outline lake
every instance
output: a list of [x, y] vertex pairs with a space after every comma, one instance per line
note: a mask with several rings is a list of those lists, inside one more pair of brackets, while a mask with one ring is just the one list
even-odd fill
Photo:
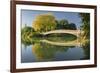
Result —
[[63, 38], [59, 39], [62, 40], [64, 40], [64, 43], [63, 42], [63, 41], [60, 42], [58, 38], [57, 36], [57, 40], [55, 37], [56, 40], [55, 41], [52, 37], [51, 39], [53, 40], [50, 40], [50, 38], [45, 38], [45, 41], [44, 39], [40, 40], [38, 41], [40, 42], [36, 42], [26, 45], [28, 44], [23, 44], [22, 42], [21, 49], [21, 62], [24, 63], [40, 62], [56, 61], [64, 61], [79, 60], [85, 60], [90, 59], [90, 51], [89, 44], [85, 44], [83, 47], [80, 43], [82, 42], [77, 42], [76, 43], [77, 39], [69, 42], [65, 42], [65, 38], [61, 39]]

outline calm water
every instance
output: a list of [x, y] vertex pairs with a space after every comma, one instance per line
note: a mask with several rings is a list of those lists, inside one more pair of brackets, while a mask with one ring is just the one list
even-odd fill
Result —
[[55, 61], [61, 61], [76, 60], [82, 60], [89, 59], [90, 55], [89, 53], [89, 49], [88, 45], [84, 46], [61, 46], [53, 45], [41, 42], [40, 43], [36, 43], [29, 45], [25, 46], [27, 45], [22, 44], [21, 53], [21, 62], [23, 63], [36, 62], [40, 62]]

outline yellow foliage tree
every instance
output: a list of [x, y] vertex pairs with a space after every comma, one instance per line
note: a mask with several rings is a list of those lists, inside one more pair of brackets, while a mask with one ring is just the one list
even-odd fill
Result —
[[32, 25], [35, 31], [40, 32], [44, 32], [48, 31], [53, 30], [56, 28], [56, 22], [55, 18], [52, 14], [48, 13], [49, 14], [41, 14], [37, 16], [36, 16], [35, 20], [34, 20]]

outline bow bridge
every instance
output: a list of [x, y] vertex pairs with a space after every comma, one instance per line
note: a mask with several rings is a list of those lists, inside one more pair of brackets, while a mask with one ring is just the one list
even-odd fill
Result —
[[83, 31], [77, 30], [54, 30], [50, 31], [42, 33], [44, 35], [46, 35], [56, 33], [63, 33], [72, 34], [78, 37], [80, 34], [81, 33], [83, 33]]

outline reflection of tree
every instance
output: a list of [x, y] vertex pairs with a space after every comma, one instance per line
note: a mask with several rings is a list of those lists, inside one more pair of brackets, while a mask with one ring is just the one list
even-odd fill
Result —
[[64, 52], [68, 50], [69, 49], [65, 49], [70, 47], [67, 47], [55, 46], [44, 43], [37, 43], [35, 44], [34, 44], [32, 48], [32, 52], [35, 53], [37, 60], [38, 61], [48, 61], [53, 60], [54, 57], [57, 51], [63, 51]]
[[34, 32], [33, 28], [28, 26], [26, 26], [22, 28], [21, 31], [21, 42], [26, 45], [28, 45], [32, 44], [30, 36], [31, 38], [32, 36], [32, 32]]
[[85, 56], [84, 57], [83, 59], [90, 59], [90, 42], [88, 41], [89, 42], [85, 42], [85, 43], [82, 47], [84, 51]]

